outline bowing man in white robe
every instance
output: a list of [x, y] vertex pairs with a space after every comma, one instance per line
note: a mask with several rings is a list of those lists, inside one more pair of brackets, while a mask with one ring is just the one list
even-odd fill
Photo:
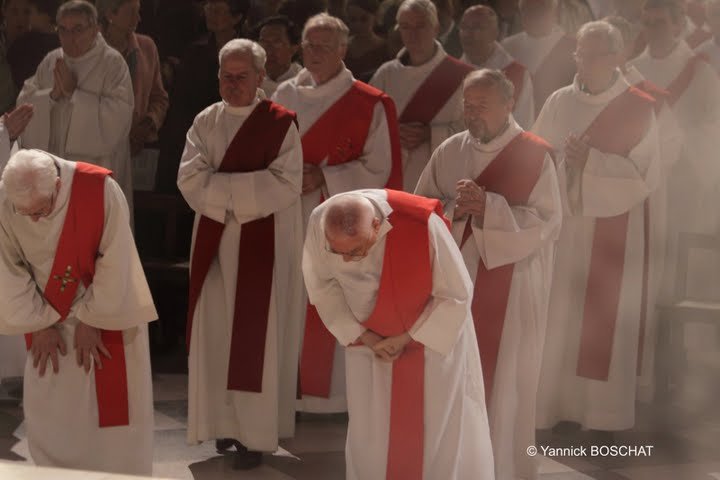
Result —
[[[390, 111], [387, 105], [393, 101], [377, 90], [355, 79], [343, 62], [346, 51], [349, 30], [342, 20], [325, 14], [320, 14], [309, 19], [303, 29], [303, 55], [306, 67], [293, 78], [281, 84], [273, 95], [272, 100], [296, 112], [299, 130], [302, 139], [304, 155], [302, 197], [303, 230], [312, 212], [323, 200], [335, 194], [362, 188], [381, 188], [386, 185], [393, 169], [393, 143], [397, 141], [397, 133], [391, 136], [391, 127], [395, 120], [394, 108]], [[320, 392], [307, 388], [303, 379], [307, 358], [312, 358], [313, 352], [303, 348], [301, 356], [301, 398], [298, 403], [298, 410], [314, 413], [337, 413], [346, 411], [344, 357], [337, 343], [331, 357], [320, 362], [331, 366], [328, 391]], [[347, 154], [342, 151], [346, 146], [341, 142], [363, 128], [367, 132], [363, 143], [355, 146]], [[347, 100], [355, 93], [355, 98], [369, 96], [368, 92], [375, 97], [360, 104], [348, 104]], [[302, 324], [306, 325], [306, 297], [301, 308]], [[346, 120], [349, 115], [365, 118], [365, 122]], [[306, 328], [303, 345], [307, 344], [308, 332]]]
[[573, 85], [558, 90], [547, 100], [533, 130], [555, 148], [564, 214], [562, 230], [557, 245], [546, 338], [538, 395], [537, 423], [539, 428], [550, 428], [560, 421], [576, 422], [589, 429], [611, 431], [632, 428], [635, 417], [636, 370], [638, 354], [644, 250], [644, 202], [660, 183], [660, 153], [652, 98], [628, 85], [617, 68], [621, 64], [623, 44], [620, 32], [610, 24], [601, 21], [587, 23], [578, 33], [578, 74]]
[[[238, 453], [235, 467], [249, 468], [259, 464], [261, 452], [275, 452], [279, 438], [292, 436], [294, 431], [298, 354], [301, 330], [302, 280], [300, 270], [302, 235], [300, 196], [302, 176], [302, 151], [298, 131], [292, 120], [293, 114], [260, 97], [265, 57], [263, 48], [249, 40], [237, 39], [226, 44], [220, 52], [220, 95], [224, 100], [208, 107], [198, 115], [189, 131], [178, 174], [178, 187], [192, 209], [196, 212], [191, 263], [191, 304], [197, 255], [202, 256], [206, 243], [199, 244], [204, 221], [218, 222], [224, 226], [216, 252], [206, 265], [207, 271], [191, 318], [192, 326], [189, 348], [189, 382], [188, 443], [227, 439], [227, 444], [217, 443], [220, 451], [234, 443]], [[248, 317], [249, 322], [266, 322], [264, 339], [258, 338], [262, 361], [258, 389], [229, 387], [230, 372], [250, 369], [247, 365], [233, 364], [232, 334], [247, 306], [242, 304], [236, 317], [236, 289], [239, 269], [251, 268], [240, 262], [243, 236], [251, 234], [253, 223], [271, 215], [275, 240], [263, 246], [273, 250], [262, 255], [275, 255], [267, 291], [258, 292], [265, 297], [266, 318]], [[252, 144], [263, 132], [271, 130], [274, 136], [267, 141], [276, 143], [266, 155], [276, 155], [265, 167], [248, 169], [228, 168], [226, 153], [232, 148], [231, 158], [255, 155]], [[267, 109], [281, 112], [287, 124], [266, 115]]]
[[489, 7], [482, 5], [477, 5], [467, 9], [463, 15], [459, 28], [461, 45], [463, 46], [463, 56], [459, 59], [478, 68], [484, 68], [501, 70], [514, 85], [514, 97], [513, 117], [523, 129], [529, 129], [535, 121], [535, 110], [533, 86], [530, 72], [522, 65], [513, 59], [509, 54], [497, 41], [499, 26], [497, 14]]
[[[345, 348], [349, 421], [346, 448], [346, 478], [350, 480], [408, 478], [461, 480], [465, 479], [486, 480], [495, 478], [486, 411], [482, 374], [470, 309], [472, 285], [459, 251], [444, 221], [434, 211], [422, 222], [428, 237], [429, 258], [427, 276], [430, 281], [429, 298], [411, 327], [400, 336], [383, 338], [368, 327], [383, 294], [383, 265], [393, 262], [386, 252], [401, 218], [403, 209], [393, 209], [391, 195], [411, 197], [423, 203], [431, 200], [391, 190], [362, 190], [338, 195], [316, 208], [310, 219], [303, 253], [303, 273], [311, 302], [316, 306], [326, 326]], [[424, 358], [423, 393], [405, 399], [405, 405], [394, 405], [395, 395], [402, 395], [415, 381], [398, 390], [393, 387], [395, 363], [404, 361], [402, 356], [418, 353]], [[390, 412], [397, 412], [396, 407], [419, 415], [420, 433], [416, 436], [401, 428], [391, 429], [398, 419]], [[420, 450], [399, 458], [388, 449], [398, 439]], [[404, 467], [394, 476], [390, 473], [399, 460]], [[419, 401], [424, 406], [420, 412], [415, 411]], [[405, 268], [411, 262], [403, 262], [398, 267]], [[347, 230], [340, 231], [339, 224], [345, 224]], [[391, 303], [400, 297], [392, 296]]]
[[127, 65], [122, 55], [106, 43], [99, 32], [95, 7], [84, 0], [65, 2], [58, 10], [58, 31], [61, 47], [52, 51], [42, 60], [34, 76], [26, 81], [18, 97], [18, 104], [29, 103], [34, 106], [34, 117], [19, 140], [22, 148], [38, 148], [70, 160], [87, 162], [112, 170], [127, 199], [132, 217], [132, 176], [130, 156], [129, 133], [132, 121], [134, 102], [132, 82]]
[[370, 84], [385, 92], [394, 100], [397, 107], [402, 151], [403, 179], [403, 190], [413, 192], [417, 182], [432, 153], [437, 146], [452, 135], [463, 130], [461, 97], [462, 93], [462, 79], [474, 68], [449, 56], [437, 40], [439, 25], [436, 8], [430, 0], [407, 0], [401, 4], [396, 17], [403, 45], [396, 58], [381, 65], [370, 80]]
[[[661, 295], [667, 302], [675, 298], [677, 279], [678, 238], [681, 232], [715, 234], [719, 225], [716, 217], [701, 214], [720, 201], [720, 168], [715, 160], [720, 143], [717, 133], [720, 122], [720, 80], [712, 68], [702, 57], [695, 54], [686, 43], [680, 39], [684, 18], [682, 4], [650, 0], [644, 4], [643, 15], [648, 46], [645, 51], [631, 62], [644, 78], [669, 92], [668, 103], [675, 115], [683, 137], [679, 159], [668, 173], [667, 202], [668, 247], [663, 286]], [[708, 254], [701, 264], [693, 264], [687, 279], [688, 293], [694, 295], [719, 294], [711, 287], [717, 284], [717, 267]], [[682, 296], [687, 292], [676, 292]]]
[[[62, 278], [52, 274], [59, 241], [69, 211], [79, 164], [36, 150], [21, 150], [13, 156], [4, 171], [0, 194], [0, 257], [1, 264], [0, 285], [4, 298], [0, 311], [0, 334], [32, 334], [33, 351], [28, 354], [25, 368], [23, 406], [29, 447], [32, 458], [37, 465], [140, 475], [151, 475], [153, 454], [153, 408], [147, 323], [157, 316], [130, 229], [127, 203], [118, 184], [108, 176], [104, 181], [104, 221], [92, 281], [87, 287], [80, 280], [66, 319], [60, 323], [61, 316], [45, 296]], [[104, 427], [100, 423], [104, 411], [96, 391], [96, 377], [109, 367], [103, 348], [111, 348], [99, 338], [99, 330], [120, 332], [127, 385], [127, 422]], [[29, 199], [17, 191], [28, 188], [27, 182], [32, 182]], [[115, 388], [121, 384], [121, 377], [109, 379]], [[125, 400], [114, 388], [111, 399]], [[79, 281], [67, 272], [68, 284]]]
[[[543, 141], [521, 129], [511, 116], [512, 84], [499, 70], [481, 70], [472, 74], [465, 80], [464, 99], [466, 121], [469, 129], [448, 139], [435, 151], [418, 184], [415, 194], [442, 200], [448, 218], [453, 218], [452, 231], [478, 295], [497, 286], [491, 279], [478, 278], [478, 265], [483, 264], [483, 274], [504, 267], [513, 269], [506, 289], [498, 288], [493, 297], [503, 296], [506, 307], [502, 318], [488, 318], [489, 305], [480, 298], [473, 312], [478, 337], [486, 335], [484, 325], [497, 320], [502, 327], [497, 343], [497, 357], [483, 364], [490, 422], [497, 479], [537, 478], [537, 461], [526, 453], [527, 446], [535, 444], [535, 402], [544, 342], [553, 258], [553, 247], [560, 230], [562, 210], [555, 168], [550, 153], [551, 148]], [[526, 199], [507, 198], [499, 185], [503, 178], [519, 179], [524, 175], [533, 175], [528, 190], [518, 194]], [[478, 184], [480, 209], [469, 217], [463, 210], [475, 186], [467, 183]], [[498, 167], [496, 161], [517, 167], [504, 168], [502, 177], [493, 179], [482, 174]], [[494, 368], [493, 381], [486, 378]], [[482, 358], [484, 345], [479, 345]], [[466, 230], [470, 220], [471, 231]]]

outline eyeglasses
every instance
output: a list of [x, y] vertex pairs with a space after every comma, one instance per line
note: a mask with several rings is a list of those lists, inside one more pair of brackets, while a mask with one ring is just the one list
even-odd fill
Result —
[[30, 217], [34, 219], [47, 217], [52, 212], [54, 205], [56, 197], [57, 191], [55, 191], [50, 198], [48, 204], [44, 207], [34, 212], [30, 212], [22, 211], [18, 209], [12, 204], [13, 213], [20, 216]]
[[338, 49], [338, 45], [326, 44], [319, 44], [311, 43], [307, 41], [302, 41], [301, 45], [304, 51], [305, 50], [324, 55], [328, 54]]
[[70, 29], [68, 29], [62, 26], [56, 26], [56, 32], [61, 36], [77, 36], [82, 34], [88, 30], [92, 26], [88, 24], [86, 25], [77, 25]]

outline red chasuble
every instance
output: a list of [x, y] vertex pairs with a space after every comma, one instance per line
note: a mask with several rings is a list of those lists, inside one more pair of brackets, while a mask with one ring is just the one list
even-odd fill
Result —
[[[491, 395], [514, 270], [514, 264], [508, 264], [488, 270], [481, 259], [479, 263], [474, 288], [474, 295], [471, 307], [480, 354], [486, 395], [489, 401]], [[527, 205], [530, 194], [538, 181], [544, 164], [545, 155], [551, 153], [552, 147], [540, 138], [528, 132], [522, 132], [509, 142], [505, 147], [474, 181], [488, 191], [503, 196], [510, 206]], [[461, 248], [472, 235], [471, 216], [467, 221], [461, 244]]]
[[[274, 214], [243, 224], [239, 247], [238, 270], [227, 384], [228, 390], [261, 392], [268, 316], [274, 266], [274, 251], [275, 241]], [[266, 169], [277, 157], [288, 130], [295, 120], [295, 114], [268, 100], [262, 100], [255, 108], [242, 125], [228, 147], [218, 171], [224, 173], [236, 173], [251, 172]], [[195, 309], [211, 264], [217, 255], [225, 225], [201, 215], [197, 230], [191, 265], [189, 303], [186, 338], [189, 351]]]
[[[387, 200], [393, 210], [388, 219], [392, 226], [386, 238], [383, 266], [375, 307], [364, 327], [384, 337], [397, 336], [409, 331], [430, 301], [432, 289], [432, 266], [430, 262], [428, 219], [433, 212], [445, 220], [441, 203], [437, 200], [422, 197], [399, 191], [387, 190]], [[390, 408], [390, 423], [386, 480], [423, 480], [424, 430], [424, 345], [411, 340], [402, 355], [393, 362]]]
[[[350, 89], [321, 116], [303, 136], [302, 140], [304, 163], [319, 165], [327, 158], [328, 165], [336, 165], [355, 160], [362, 156], [375, 108], [378, 102], [382, 102], [385, 110], [391, 143], [391, 173], [386, 186], [395, 189], [402, 189], [402, 163], [397, 120], [394, 102], [381, 91], [362, 82], [355, 81]], [[323, 324], [314, 306], [308, 303], [303, 344], [300, 363], [300, 390], [302, 394], [325, 398], [329, 397], [336, 340]]]
[[[587, 284], [577, 370], [577, 375], [584, 378], [607, 381], [609, 373], [616, 322], [619, 308], [620, 293], [624, 267], [629, 216], [628, 212], [617, 216], [595, 218], [595, 228]], [[585, 131], [590, 146], [600, 151], [626, 157], [645, 135], [652, 119], [653, 99], [635, 87], [631, 87], [610, 102]]]
[[[104, 188], [106, 177], [112, 175], [110, 171], [97, 166], [81, 162], [76, 162], [65, 220], [58, 243], [51, 273], [43, 294], [46, 300], [61, 316], [60, 322], [65, 321], [68, 316], [80, 282], [87, 288], [92, 284], [95, 271], [95, 262], [99, 255], [99, 247], [104, 230], [105, 215], [104, 204]], [[122, 331], [101, 330], [101, 339], [113, 358], [103, 360], [103, 369], [94, 368], [100, 428], [129, 425], [128, 389], [124, 347]], [[25, 336], [28, 350], [32, 347], [32, 334]]]
[[572, 83], [575, 73], [575, 66], [573, 58], [576, 42], [574, 38], [566, 36], [560, 39], [551, 50], [533, 75], [533, 84], [536, 110], [539, 112], [542, 108], [547, 98], [556, 90]]
[[510, 80], [514, 87], [514, 93], [513, 98], [516, 106], [521, 93], [522, 93], [524, 76], [526, 69], [524, 66], [517, 62], [513, 61], [502, 69], [502, 70], [506, 77]]
[[406, 106], [399, 119], [399, 123], [407, 123], [418, 122], [424, 124], [430, 124], [437, 114], [450, 99], [461, 85], [467, 75], [476, 68], [448, 55], [441, 61], [418, 88]]

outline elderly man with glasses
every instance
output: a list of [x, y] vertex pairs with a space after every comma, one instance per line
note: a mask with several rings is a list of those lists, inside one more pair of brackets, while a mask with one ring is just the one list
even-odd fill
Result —
[[83, 0], [73, 0], [62, 4], [57, 13], [57, 27], [61, 48], [51, 51], [39, 65], [34, 76], [27, 80], [18, 98], [18, 104], [28, 103], [34, 106], [34, 117], [19, 140], [22, 148], [38, 148], [69, 160], [84, 161], [112, 170], [128, 201], [132, 218], [132, 179], [129, 136], [133, 113], [134, 99], [132, 80], [123, 56], [107, 44], [99, 32], [97, 12], [93, 5]]
[[10, 159], [3, 172], [0, 187], [0, 278], [4, 299], [0, 309], [0, 334], [25, 334], [28, 350], [23, 403], [29, 450], [37, 465], [140, 475], [151, 475], [153, 444], [153, 411], [147, 324], [157, 316], [130, 230], [128, 207], [120, 187], [110, 176], [111, 171], [86, 163], [68, 161], [39, 150], [21, 150]]

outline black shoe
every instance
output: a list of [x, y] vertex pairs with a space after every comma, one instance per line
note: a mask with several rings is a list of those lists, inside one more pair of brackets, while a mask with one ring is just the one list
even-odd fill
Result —
[[227, 438], [221, 439], [215, 439], [215, 445], [217, 453], [221, 454], [225, 453], [237, 442], [233, 439]]
[[249, 451], [243, 447], [245, 451], [238, 450], [234, 455], [233, 470], [247, 470], [255, 468], [261, 465], [262, 461], [262, 453], [255, 451]]

